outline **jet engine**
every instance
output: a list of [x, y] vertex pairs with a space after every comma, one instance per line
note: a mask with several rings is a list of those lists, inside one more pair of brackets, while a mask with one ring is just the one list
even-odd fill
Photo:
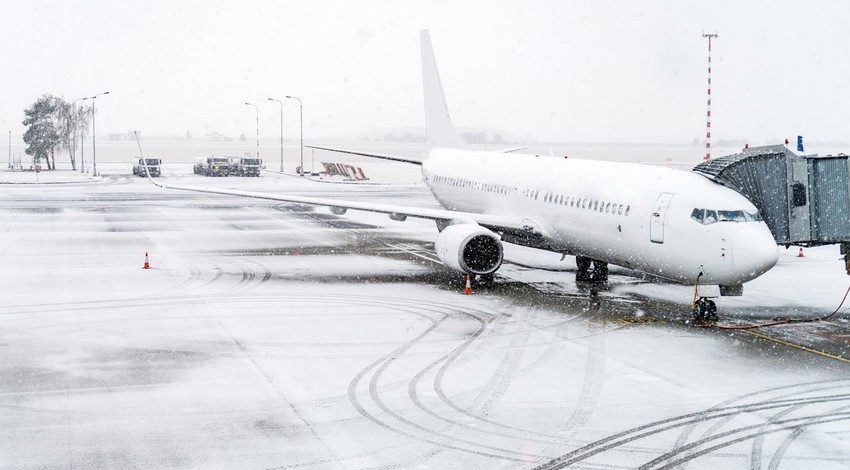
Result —
[[493, 232], [478, 225], [466, 224], [449, 225], [439, 233], [435, 243], [436, 253], [440, 260], [449, 268], [469, 274], [478, 275], [492, 274], [500, 267], [503, 260], [503, 246], [499, 236]]

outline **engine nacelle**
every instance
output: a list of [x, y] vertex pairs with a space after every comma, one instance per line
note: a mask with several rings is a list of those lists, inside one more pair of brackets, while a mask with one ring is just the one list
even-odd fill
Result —
[[466, 224], [455, 224], [447, 227], [440, 232], [435, 243], [436, 253], [440, 260], [447, 266], [452, 269], [469, 274], [485, 275], [493, 273], [500, 267], [503, 260], [503, 245], [498, 235], [491, 231], [478, 225]]

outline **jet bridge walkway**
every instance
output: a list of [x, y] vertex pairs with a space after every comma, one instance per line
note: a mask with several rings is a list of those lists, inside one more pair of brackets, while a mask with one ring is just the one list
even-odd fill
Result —
[[850, 168], [847, 155], [843, 154], [822, 156], [814, 155], [799, 155], [782, 145], [746, 148], [740, 153], [704, 162], [696, 166], [693, 171], [737, 191], [749, 199], [759, 210], [779, 245], [815, 246], [833, 244], [841, 244], [841, 253], [850, 261], [850, 182]]

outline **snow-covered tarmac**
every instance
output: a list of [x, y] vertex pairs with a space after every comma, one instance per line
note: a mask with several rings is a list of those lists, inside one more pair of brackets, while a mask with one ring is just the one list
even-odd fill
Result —
[[[131, 176], [108, 176], [100, 180], [49, 184], [0, 184], [0, 468], [459, 468], [847, 468], [850, 463], [850, 359], [847, 308], [827, 322], [750, 333], [693, 327], [687, 324], [691, 288], [649, 282], [615, 269], [608, 289], [593, 295], [574, 281], [571, 260], [561, 262], [559, 255], [514, 248], [494, 287], [462, 296], [462, 278], [433, 261], [434, 224], [411, 219], [399, 223], [380, 215], [351, 212], [342, 217], [304, 206], [163, 190]], [[819, 316], [835, 310], [850, 282], [835, 247], [806, 250], [805, 259], [783, 250], [778, 267], [747, 286], [743, 297], [719, 299], [720, 314], [733, 324], [759, 322], [778, 316]], [[422, 185], [337, 185], [272, 174], [257, 178], [202, 178], [185, 165], [165, 172], [167, 181], [418, 205], [435, 205]], [[147, 251], [153, 269], [141, 269]]]

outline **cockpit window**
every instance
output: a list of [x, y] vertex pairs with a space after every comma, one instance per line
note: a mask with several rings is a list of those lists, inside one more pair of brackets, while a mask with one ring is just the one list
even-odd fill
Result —
[[746, 222], [747, 220], [744, 211], [739, 210], [735, 211], [729, 210], [722, 210], [718, 212], [719, 221], [722, 222], [726, 221], [733, 222]]
[[742, 210], [716, 210], [695, 208], [692, 212], [691, 217], [694, 220], [704, 225], [708, 225], [719, 222], [739, 222], [762, 221], [762, 217], [758, 212], [752, 213]]
[[696, 208], [692, 210], [691, 218], [702, 224], [704, 220], [704, 214], [705, 210], [703, 209], [696, 209]]

